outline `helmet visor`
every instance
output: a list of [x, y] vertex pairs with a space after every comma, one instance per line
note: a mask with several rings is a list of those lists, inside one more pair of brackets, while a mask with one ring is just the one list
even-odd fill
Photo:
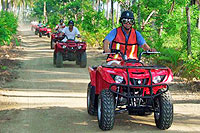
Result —
[[128, 23], [132, 25], [133, 23], [134, 25], [134, 19], [128, 19], [124, 18], [120, 21], [124, 24], [127, 24]]

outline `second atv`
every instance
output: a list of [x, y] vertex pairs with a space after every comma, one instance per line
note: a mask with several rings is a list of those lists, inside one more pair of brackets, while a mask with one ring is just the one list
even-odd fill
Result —
[[87, 46], [85, 42], [81, 42], [70, 39], [68, 39], [67, 42], [59, 42], [61, 41], [56, 42], [55, 48], [54, 49], [53, 60], [53, 64], [57, 66], [55, 67], [63, 67], [63, 61], [67, 61], [65, 60], [72, 61], [76, 61], [77, 66], [78, 65], [80, 65], [81, 68], [85, 68], [87, 64], [86, 45]]

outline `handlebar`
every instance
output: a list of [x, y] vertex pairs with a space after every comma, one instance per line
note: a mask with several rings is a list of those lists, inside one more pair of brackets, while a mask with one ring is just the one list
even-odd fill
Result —
[[159, 54], [161, 53], [157, 51], [155, 52], [148, 51], [144, 51], [140, 53], [139, 56], [138, 60], [141, 60], [142, 55], [145, 54], [149, 55], [152, 54]]
[[[119, 54], [121, 55], [122, 59], [126, 62], [132, 61], [132, 59], [127, 59], [127, 56], [123, 54], [120, 50], [111, 50], [111, 53], [105, 53], [105, 51], [103, 51], [103, 54], [106, 55]], [[143, 54], [148, 54], [146, 55], [155, 54], [160, 54], [160, 52], [155, 51], [157, 52], [145, 51], [144, 51], [140, 53], [138, 59], [138, 61], [140, 61]]]

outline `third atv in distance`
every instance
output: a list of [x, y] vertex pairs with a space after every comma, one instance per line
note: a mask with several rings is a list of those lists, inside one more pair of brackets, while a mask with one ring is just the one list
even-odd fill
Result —
[[52, 29], [47, 26], [49, 25], [41, 27], [40, 26], [38, 33], [39, 33], [39, 37], [46, 36], [48, 36], [50, 39], [51, 30]]

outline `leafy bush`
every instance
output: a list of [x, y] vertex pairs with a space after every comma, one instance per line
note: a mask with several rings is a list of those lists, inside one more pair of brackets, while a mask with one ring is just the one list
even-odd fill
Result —
[[16, 34], [17, 30], [17, 25], [18, 27], [17, 21], [17, 17], [15, 17], [13, 13], [2, 11], [0, 13], [0, 19], [1, 17], [0, 22], [0, 45], [5, 45], [5, 44], [9, 45], [12, 37], [12, 35]]

